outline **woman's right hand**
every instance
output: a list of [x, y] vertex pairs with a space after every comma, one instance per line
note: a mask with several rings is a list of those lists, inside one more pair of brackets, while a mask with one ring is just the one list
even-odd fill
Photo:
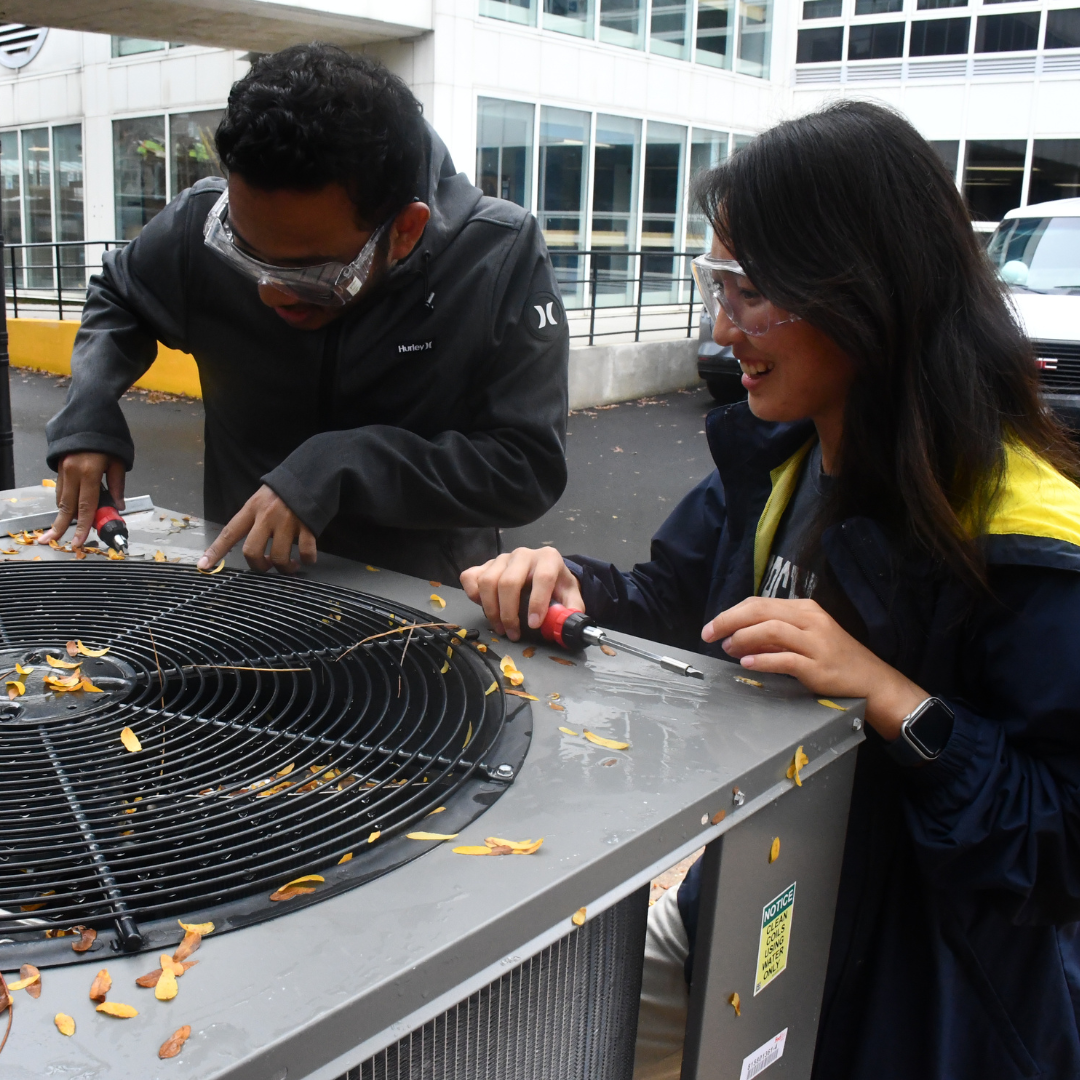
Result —
[[520, 639], [519, 612], [522, 590], [531, 587], [528, 615], [529, 626], [534, 629], [540, 626], [551, 602], [555, 601], [575, 610], [585, 610], [578, 582], [567, 568], [559, 552], [553, 548], [530, 549], [522, 547], [464, 571], [460, 578], [462, 588], [471, 600], [481, 606], [496, 633], [504, 634], [514, 641]]

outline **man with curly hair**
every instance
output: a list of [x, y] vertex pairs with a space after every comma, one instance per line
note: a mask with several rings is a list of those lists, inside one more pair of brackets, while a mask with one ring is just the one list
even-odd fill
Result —
[[226, 525], [199, 565], [211, 566], [239, 541], [251, 567], [289, 572], [324, 550], [426, 577], [455, 580], [459, 571], [498, 553], [498, 528], [529, 523], [554, 504], [565, 484], [568, 334], [557, 282], [535, 218], [513, 203], [484, 197], [456, 168], [408, 87], [376, 61], [316, 43], [262, 57], [234, 87], [215, 138], [229, 179], [207, 178], [180, 194], [129, 245], [108, 255], [91, 284], [72, 358], [72, 383], [65, 407], [48, 423], [49, 465], [58, 471], [56, 520], [42, 542], [61, 537], [74, 519], [76, 547], [87, 539], [103, 479], [118, 500], [135, 451], [118, 399], [154, 362], [158, 342], [191, 353], [198, 363], [205, 407], [204, 516]]

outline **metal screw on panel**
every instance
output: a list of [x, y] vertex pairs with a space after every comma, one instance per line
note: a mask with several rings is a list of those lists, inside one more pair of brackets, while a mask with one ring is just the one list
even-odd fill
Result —
[[494, 775], [500, 779], [509, 780], [514, 778], [514, 771], [511, 765], [507, 763], [501, 763], [494, 769]]
[[733, 789], [733, 801], [735, 805], [741, 807], [745, 802], [746, 798], [744, 793], [737, 787]]
[[857, 732], [862, 730], [863, 726], [863, 717], [855, 716], [852, 721], [852, 727], [853, 731]]

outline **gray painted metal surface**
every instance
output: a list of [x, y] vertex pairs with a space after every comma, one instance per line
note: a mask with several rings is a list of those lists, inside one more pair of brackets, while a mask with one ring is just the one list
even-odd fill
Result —
[[[0, 538], [11, 532], [47, 528], [52, 525], [57, 513], [55, 494], [55, 489], [42, 486], [30, 486], [0, 492]], [[152, 499], [148, 494], [127, 498], [123, 516], [149, 511], [153, 509]]]
[[[761, 688], [739, 682], [740, 669], [723, 662], [676, 652], [707, 671], [704, 685], [624, 655], [574, 655], [572, 668], [551, 661], [567, 655], [544, 646], [526, 660], [520, 647], [502, 642], [496, 647], [514, 657], [533, 695], [534, 735], [524, 769], [506, 794], [456, 841], [474, 845], [487, 836], [546, 838], [537, 855], [479, 859], [454, 855], [447, 844], [376, 881], [311, 907], [241, 931], [208, 937], [173, 1002], [161, 1003], [133, 981], [156, 965], [153, 955], [90, 957], [89, 963], [45, 970], [40, 1000], [18, 992], [12, 1034], [1, 1061], [4, 1080], [60, 1076], [75, 1080], [226, 1080], [332, 1080], [574, 929], [570, 917], [583, 906], [591, 917], [611, 906], [695, 848], [718, 837], [793, 786], [784, 774], [799, 744], [811, 760], [803, 775], [834, 761], [861, 740], [862, 702], [842, 702], [843, 710], [822, 705], [790, 678], [761, 676]], [[481, 612], [454, 589], [323, 556], [313, 575], [334, 585], [378, 593], [463, 625], [487, 629]], [[128, 516], [133, 557], [150, 559], [159, 548], [172, 560], [194, 561], [210, 539], [203, 523], [156, 510]], [[113, 979], [110, 999], [137, 1006], [140, 1016], [120, 1021], [96, 1013], [87, 995], [94, 973], [106, 965]], [[190, 1024], [192, 1035], [180, 1057], [159, 1063], [156, 1050], [175, 1029]], [[631, 744], [624, 752], [587, 743], [580, 733], [585, 729]], [[75, 1017], [77, 1034], [65, 1039], [52, 1024], [57, 1011]], [[14, 560], [73, 558], [53, 550], [25, 548]], [[430, 602], [433, 591], [447, 599], [445, 611]], [[732, 797], [735, 786], [746, 796], [741, 807]], [[229, 565], [245, 565], [237, 551]]]

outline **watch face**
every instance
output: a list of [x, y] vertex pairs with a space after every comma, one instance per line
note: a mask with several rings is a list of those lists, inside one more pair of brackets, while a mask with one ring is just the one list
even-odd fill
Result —
[[954, 717], [952, 712], [943, 702], [932, 698], [923, 711], [906, 726], [908, 738], [928, 758], [937, 757], [945, 747], [951, 735]]

